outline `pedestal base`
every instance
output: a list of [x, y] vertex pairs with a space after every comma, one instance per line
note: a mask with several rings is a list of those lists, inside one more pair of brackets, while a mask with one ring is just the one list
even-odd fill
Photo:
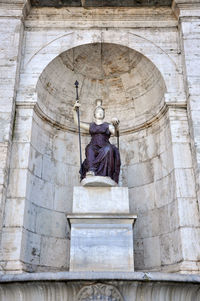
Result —
[[[128, 187], [81, 187], [79, 186], [74, 188], [73, 201], [73, 213], [67, 216], [71, 229], [70, 254], [70, 271], [92, 271], [96, 272], [101, 271], [108, 271], [112, 272], [117, 271], [129, 271], [134, 272], [133, 232], [133, 226], [137, 216], [129, 213], [129, 206]], [[92, 178], [97, 180], [98, 177], [90, 177]], [[101, 180], [106, 178], [100, 176]]]
[[117, 183], [110, 178], [111, 177], [95, 176], [88, 176], [81, 181], [82, 186], [91, 187], [113, 187], [117, 186]]
[[73, 213], [84, 213], [88, 214], [93, 213], [101, 213], [120, 214], [129, 213], [129, 206], [128, 187], [74, 187], [73, 198]]
[[79, 215], [74, 214], [67, 216], [71, 226], [71, 238], [70, 261], [70, 271], [134, 271], [133, 240], [133, 225], [136, 219], [135, 215], [128, 214], [120, 215], [112, 215], [106, 214], [102, 215], [98, 214], [81, 214]]

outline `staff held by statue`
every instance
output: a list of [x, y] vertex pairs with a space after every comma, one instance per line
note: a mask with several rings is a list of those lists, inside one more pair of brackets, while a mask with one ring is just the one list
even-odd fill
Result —
[[[81, 140], [80, 124], [80, 115], [79, 106], [77, 106], [76, 109], [78, 122], [78, 126], [79, 140], [79, 145], [80, 161], [80, 174], [82, 171], [82, 155]], [[76, 90], [76, 103], [80, 104], [79, 103], [78, 87], [79, 84], [77, 80], [76, 80], [75, 84]]]

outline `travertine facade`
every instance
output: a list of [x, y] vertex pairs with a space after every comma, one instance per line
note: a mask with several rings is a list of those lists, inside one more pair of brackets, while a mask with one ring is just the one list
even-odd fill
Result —
[[[120, 185], [129, 187], [131, 213], [139, 215], [135, 227], [135, 269], [139, 271], [157, 271], [191, 273], [199, 273], [200, 243], [200, 218], [199, 214], [200, 196], [200, 90], [199, 86], [200, 74], [199, 40], [200, 36], [200, 8], [197, 0], [175, 0], [172, 7], [110, 8], [34, 8], [25, 0], [3, 0], [0, 4], [1, 67], [0, 132], [0, 143], [1, 243], [1, 272], [12, 273], [20, 273], [24, 271], [55, 271], [68, 270], [69, 262], [69, 237], [65, 214], [71, 212], [73, 187], [79, 184], [79, 161], [77, 132], [73, 125], [71, 109], [75, 98], [74, 82], [77, 78], [80, 83], [81, 119], [90, 122], [96, 98], [102, 98], [107, 111], [106, 119], [116, 116], [120, 118], [120, 148], [122, 159], [122, 172]], [[83, 134], [83, 147], [88, 143], [88, 137]]]

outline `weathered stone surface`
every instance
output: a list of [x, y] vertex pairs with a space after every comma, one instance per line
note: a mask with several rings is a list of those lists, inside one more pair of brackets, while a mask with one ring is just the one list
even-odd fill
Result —
[[20, 227], [23, 222], [25, 211], [24, 213], [25, 207], [25, 199], [23, 198], [9, 199], [9, 198], [6, 200], [5, 209], [4, 226], [7, 227]]
[[[200, 135], [199, 128], [200, 121], [199, 120], [199, 102], [197, 98], [199, 99], [199, 87], [198, 83], [200, 76], [200, 72], [198, 66], [200, 62], [199, 49], [199, 43], [200, 35], [199, 26], [200, 24], [198, 18], [200, 11], [198, 7], [195, 7], [196, 3], [190, 3], [187, 8], [186, 4], [180, 9], [181, 2], [177, 1], [177, 14], [181, 21], [180, 20], [181, 25], [180, 29], [183, 40], [181, 49], [184, 57], [185, 87], [188, 94], [189, 114], [188, 114], [190, 130], [192, 141], [191, 145], [192, 149], [194, 170], [195, 171], [196, 187], [196, 191], [198, 199], [198, 203], [200, 204], [200, 172], [199, 139]], [[187, 17], [187, 19], [184, 18]]]
[[[38, 265], [40, 261], [41, 253], [40, 255], [41, 249], [41, 240], [42, 240], [41, 236], [35, 233], [28, 231], [27, 230], [23, 238], [22, 245], [22, 257], [25, 262], [34, 266], [34, 265]], [[31, 271], [34, 271], [34, 269], [31, 269]]]
[[128, 187], [79, 187], [74, 187], [73, 202], [73, 214], [67, 216], [71, 228], [70, 239], [70, 271], [127, 271], [134, 271], [133, 239], [133, 226], [137, 216], [129, 214], [129, 206]]
[[110, 178], [111, 177], [94, 176], [88, 176], [82, 180], [81, 183], [83, 186], [90, 187], [110, 187], [117, 186], [117, 183]]
[[[14, 112], [17, 86], [19, 78], [19, 70], [21, 59], [21, 48], [23, 36], [23, 25], [20, 19], [22, 15], [22, 7], [20, 7], [16, 10], [12, 7], [14, 11], [13, 17], [12, 13], [8, 17], [6, 6], [3, 2], [0, 9], [1, 10], [0, 25], [1, 48], [0, 61], [1, 68], [0, 77], [0, 92], [1, 96], [0, 107], [0, 157], [1, 164], [0, 171], [0, 183], [2, 186], [0, 192], [0, 228], [2, 230], [5, 205], [7, 187], [8, 185], [8, 174], [10, 163], [10, 156], [13, 133]], [[15, 18], [17, 14], [20, 18]]]
[[[82, 121], [91, 121], [93, 106], [97, 97], [103, 98], [108, 113], [107, 120], [116, 115], [121, 118], [120, 129], [120, 148], [122, 160], [122, 172], [119, 185], [130, 187], [130, 211], [139, 215], [134, 232], [136, 238], [135, 249], [135, 267], [139, 270], [160, 270], [175, 272], [199, 271], [198, 255], [199, 215], [200, 194], [199, 175], [200, 166], [199, 85], [199, 19], [200, 13], [196, 1], [176, 0], [173, 6], [174, 11], [169, 7], [128, 7], [96, 8], [70, 7], [66, 9], [46, 8], [31, 8], [28, 17], [23, 9], [23, 23], [21, 22], [23, 1], [1, 2], [0, 32], [2, 52], [0, 56], [2, 71], [0, 77], [1, 100], [0, 105], [1, 140], [0, 153], [0, 213], [4, 220], [0, 223], [5, 226], [2, 236], [2, 269], [9, 271], [58, 270], [67, 267], [69, 261], [67, 254], [63, 255], [61, 248], [68, 251], [67, 238], [67, 223], [58, 218], [72, 211], [72, 197], [73, 187], [79, 185], [79, 158], [77, 133], [72, 124], [71, 108], [75, 97], [74, 82], [77, 78], [80, 83], [81, 117]], [[56, 239], [60, 241], [53, 257], [51, 246], [55, 243]], [[82, 134], [82, 147], [88, 144], [88, 137]], [[153, 245], [156, 249], [156, 257], [151, 256]], [[50, 227], [48, 219], [53, 220], [54, 227]], [[45, 217], [44, 223], [38, 219]], [[14, 113], [16, 97], [16, 116]], [[24, 53], [21, 60], [21, 48]], [[42, 262], [38, 259], [42, 253]], [[52, 257], [56, 262], [51, 264]]]
[[74, 187], [73, 198], [73, 213], [125, 213], [129, 213], [129, 208], [128, 187]]
[[18, 228], [8, 227], [3, 229], [2, 234], [1, 243], [1, 247], [3, 251], [3, 258], [5, 262], [7, 262], [15, 260], [19, 260], [20, 256], [22, 239], [23, 234], [20, 228]]
[[32, 273], [10, 274], [1, 274], [0, 279], [1, 283], [22, 282], [27, 282], [35, 280], [36, 281], [44, 281], [79, 280], [79, 281], [84, 280], [97, 280], [102, 282], [104, 280], [120, 280], [139, 281], [144, 282], [149, 281], [153, 282], [156, 281], [166, 283], [179, 283], [190, 284], [191, 283], [199, 285], [200, 281], [200, 275], [196, 274], [182, 274], [174, 273], [152, 272], [93, 272], [70, 272], [48, 272]]
[[[64, 279], [73, 279], [73, 276], [68, 278], [65, 272], [65, 277], [60, 275], [59, 279], [60, 281], [45, 281], [45, 276], [43, 281], [38, 281], [15, 283], [1, 283], [0, 288], [0, 298], [5, 301], [15, 300], [19, 300], [19, 297], [32, 301], [36, 300], [45, 301], [50, 295], [51, 301], [57, 301], [59, 295], [59, 300], [62, 301], [68, 300], [73, 301], [81, 300], [79, 301], [112, 300], [122, 301], [126, 300], [129, 301], [133, 300], [140, 301], [141, 299], [145, 301], [159, 301], [166, 300], [164, 301], [178, 300], [180, 299], [184, 301], [198, 301], [200, 296], [199, 293], [199, 283], [196, 284], [185, 282], [180, 283], [163, 281], [165, 278], [160, 275], [160, 277], [156, 277], [158, 281], [156, 282], [149, 281], [149, 278], [154, 274], [142, 273], [136, 275], [137, 280], [131, 281], [132, 279], [128, 280], [130, 281], [112, 280], [116, 279], [114, 273], [112, 273], [112, 279], [106, 281], [102, 276], [96, 276], [97, 278], [91, 276], [88, 278], [86, 273], [78, 273], [81, 277], [96, 282], [93, 284], [89, 284], [79, 280], [75, 281], [69, 281], [63, 282]], [[127, 274], [118, 273], [122, 279], [125, 279]], [[55, 272], [54, 275], [49, 275], [49, 279], [53, 280], [57, 274]], [[31, 276], [35, 276], [33, 272]], [[180, 277], [176, 275], [176, 279]], [[193, 275], [192, 280], [195, 279]], [[104, 277], [107, 275], [105, 272]]]
[[58, 238], [65, 238], [66, 236], [66, 222], [64, 213], [54, 211], [43, 208], [37, 208], [36, 227], [36, 233], [44, 235], [52, 236]]
[[[69, 259], [68, 260], [69, 248], [69, 243], [67, 239], [62, 239], [50, 237], [52, 238], [47, 237], [49, 236], [44, 237], [43, 235], [42, 240], [41, 246], [40, 265], [43, 266], [50, 267], [54, 267], [58, 269], [59, 270], [64, 270], [68, 269], [68, 265]], [[57, 248], [57, 252], [55, 252], [55, 247]]]
[[70, 253], [70, 271], [134, 271], [133, 237], [133, 226], [136, 216], [127, 214], [123, 215], [104, 215], [88, 215], [84, 214], [79, 216], [74, 215], [68, 216], [71, 226]]
[[77, 301], [82, 301], [89, 300], [93, 299], [94, 300], [98, 298], [99, 300], [99, 297], [102, 301], [106, 300], [105, 301], [109, 299], [110, 301], [119, 300], [117, 301], [122, 301], [124, 300], [117, 288], [111, 285], [99, 284], [95, 284], [97, 285], [92, 285], [83, 287], [78, 293], [76, 297], [77, 299]]
[[[120, 45], [108, 43], [100, 43], [101, 40], [95, 43], [84, 45], [70, 49], [61, 54], [47, 66], [41, 75], [37, 84], [38, 98], [38, 103], [41, 109], [46, 112], [49, 117], [59, 123], [62, 123], [62, 127], [72, 127], [72, 114], [71, 109], [74, 96], [74, 86], [70, 83], [78, 79], [82, 93], [81, 118], [87, 122], [91, 121], [96, 98], [103, 98], [103, 105], [106, 106], [106, 120], [112, 119], [114, 113], [120, 120], [120, 131], [126, 131], [131, 127], [136, 126], [147, 121], [149, 117], [148, 111], [151, 111], [151, 115], [157, 114], [162, 104], [166, 90], [165, 85], [159, 71], [154, 67], [152, 63], [139, 53], [129, 48]], [[64, 75], [61, 82], [56, 71], [54, 74], [55, 69], [60, 70], [60, 74]], [[57, 102], [53, 101], [56, 95]], [[125, 114], [128, 108], [129, 114]], [[83, 108], [87, 106], [87, 111]], [[146, 68], [142, 68], [145, 64]], [[110, 57], [113, 58], [111, 62]]]

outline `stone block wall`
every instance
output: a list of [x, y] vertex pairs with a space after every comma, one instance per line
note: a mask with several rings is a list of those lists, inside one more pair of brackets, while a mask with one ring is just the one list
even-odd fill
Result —
[[[168, 113], [160, 121], [148, 128], [138, 133], [130, 134], [127, 140], [120, 143], [125, 146], [125, 150], [127, 146], [131, 153], [127, 151], [125, 160], [126, 164], [127, 176], [128, 185], [129, 189], [131, 212], [135, 212], [139, 215], [134, 229], [135, 233], [135, 268], [144, 270], [155, 269], [160, 269], [160, 265], [166, 265], [166, 255], [163, 249], [168, 245], [162, 242], [168, 232], [174, 231], [168, 221], [169, 217], [168, 208], [172, 205], [175, 198], [175, 193], [173, 169], [173, 163], [169, 122]], [[177, 219], [176, 213], [173, 220]], [[170, 258], [170, 262], [174, 259]], [[172, 217], [169, 219], [172, 221]]]
[[[1, 131], [0, 138], [0, 155], [1, 159], [0, 170], [0, 226], [1, 230], [0, 239], [1, 242], [0, 253], [1, 268], [3, 271], [9, 262], [11, 267], [13, 263], [12, 269], [18, 268], [12, 260], [19, 257], [18, 249], [15, 248], [15, 243], [20, 245], [21, 237], [21, 232], [18, 228], [13, 231], [13, 224], [18, 226], [21, 222], [23, 218], [23, 210], [21, 210], [23, 206], [23, 197], [25, 186], [26, 185], [19, 181], [26, 175], [22, 172], [20, 175], [20, 179], [10, 177], [14, 188], [16, 191], [15, 197], [11, 196], [8, 186], [8, 180], [10, 172], [11, 158], [11, 151], [13, 140], [13, 129], [15, 122], [15, 109], [16, 93], [19, 81], [19, 75], [21, 59], [21, 53], [23, 42], [23, 38], [24, 28], [23, 19], [28, 11], [27, 1], [18, 0], [14, 1], [1, 1], [0, 12], [0, 32], [1, 38], [0, 61], [1, 66], [0, 79], [0, 127]], [[16, 211], [19, 215], [15, 215]], [[20, 185], [17, 187], [17, 182]]]
[[3, 237], [3, 242], [8, 245], [7, 253], [4, 253], [4, 260], [13, 262], [8, 266], [4, 266], [9, 270], [13, 271], [22, 269], [31, 272], [35, 271], [53, 269], [66, 270], [68, 265], [69, 240], [67, 220], [65, 214], [71, 211], [73, 191], [73, 186], [79, 185], [79, 168], [77, 165], [78, 152], [72, 152], [72, 148], [75, 148], [77, 143], [76, 135], [65, 132], [61, 132], [45, 123], [34, 113], [33, 109], [21, 108], [17, 109], [15, 130], [13, 140], [12, 158], [10, 168], [10, 178], [6, 204]]
[[[73, 187], [79, 184], [79, 167], [77, 163], [78, 159], [78, 152], [72, 150], [77, 150], [77, 139], [76, 135], [66, 132], [62, 132], [48, 125], [34, 114], [30, 151], [29, 164], [29, 182], [27, 188], [27, 201], [26, 214], [27, 216], [25, 226], [28, 232], [29, 238], [32, 239], [32, 247], [27, 243], [31, 249], [26, 253], [24, 261], [32, 265], [40, 266], [40, 270], [56, 269], [63, 270], [68, 268], [69, 238], [68, 231], [69, 231], [65, 214], [71, 211], [73, 192]], [[36, 271], [39, 268], [35, 267]]]
[[[86, 79], [82, 87], [82, 116], [86, 121], [90, 121], [95, 99], [89, 95], [107, 98], [109, 94], [109, 102], [105, 103], [109, 118], [118, 113], [121, 117], [121, 128], [120, 147], [122, 158], [122, 175], [120, 184], [129, 186], [131, 211], [138, 216], [135, 231], [135, 266], [137, 270], [149, 270], [173, 272], [194, 272], [199, 270], [199, 209], [197, 199], [199, 191], [198, 142], [198, 74], [191, 59], [198, 60], [198, 45], [190, 48], [191, 39], [198, 39], [198, 23], [195, 18], [187, 19], [184, 14], [178, 21], [170, 8], [91, 9], [73, 8], [66, 10], [33, 8], [25, 19], [24, 41], [21, 20], [15, 20], [9, 16], [10, 32], [10, 40], [5, 38], [6, 34], [2, 28], [4, 49], [8, 46], [9, 57], [3, 58], [3, 62], [11, 60], [6, 70], [11, 70], [11, 77], [6, 76], [6, 86], [9, 82], [9, 96], [5, 90], [5, 75], [2, 81], [4, 95], [0, 104], [2, 111], [2, 127], [5, 131], [2, 137], [2, 188], [6, 196], [5, 211], [3, 203], [1, 208], [4, 213], [2, 236], [2, 268], [8, 272], [59, 270], [68, 270], [68, 256], [69, 246], [65, 214], [71, 211], [73, 186], [79, 184], [79, 160], [77, 132], [72, 123], [73, 85], [76, 78], [82, 83], [85, 69], [89, 75], [98, 71], [99, 61], [92, 60], [92, 65], [87, 57], [88, 46], [106, 43], [112, 46], [112, 56], [125, 46], [141, 65], [134, 74], [134, 68], [124, 75], [117, 73], [113, 78], [106, 78], [107, 90], [102, 88], [100, 81]], [[70, 71], [61, 63], [61, 59], [71, 58], [73, 46], [86, 59], [87, 64], [80, 63], [76, 69]], [[20, 79], [18, 84], [20, 47], [23, 55], [20, 71]], [[89, 138], [83, 134], [82, 141], [83, 149]], [[113, 65], [109, 62], [107, 66], [112, 77]], [[11, 105], [4, 107], [8, 95]], [[8, 168], [9, 166], [9, 184], [6, 192]], [[11, 162], [9, 160], [9, 152], [12, 140]], [[180, 21], [181, 37], [177, 27]], [[116, 68], [125, 66], [126, 60]], [[175, 9], [177, 16], [181, 13]], [[15, 121], [12, 127], [15, 110]], [[16, 110], [14, 107], [16, 94]]]
[[23, 247], [22, 243], [25, 230], [23, 226], [24, 222], [26, 201], [26, 195], [29, 171], [28, 169], [29, 161], [29, 153], [31, 136], [32, 120], [32, 110], [28, 109], [22, 109], [20, 110], [16, 110], [15, 125], [13, 135], [13, 140], [9, 173], [9, 182], [6, 201], [4, 222], [2, 232], [2, 247], [3, 251], [1, 264], [5, 270], [21, 270], [23, 265], [20, 259], [21, 250]]
[[138, 214], [138, 218], [135, 227], [135, 264], [136, 269], [151, 270], [162, 270], [168, 272], [174, 272], [183, 271], [188, 269], [193, 270], [198, 269], [198, 261], [199, 239], [199, 220], [198, 207], [196, 198], [194, 172], [192, 165], [192, 157], [190, 145], [189, 132], [186, 108], [169, 108], [165, 115], [156, 123], [144, 130], [131, 134], [127, 137], [121, 136], [121, 153], [124, 154], [123, 159], [124, 180], [127, 184], [129, 188], [131, 211]]

